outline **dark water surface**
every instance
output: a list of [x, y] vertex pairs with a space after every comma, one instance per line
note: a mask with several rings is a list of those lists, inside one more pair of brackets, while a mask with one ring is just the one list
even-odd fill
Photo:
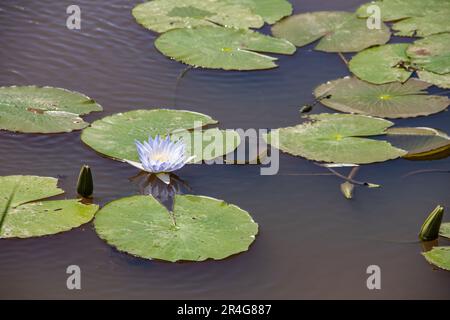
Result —
[[[339, 192], [340, 180], [334, 176], [305, 176], [297, 174], [326, 172], [305, 160], [282, 154], [280, 173], [275, 176], [260, 176], [258, 166], [187, 166], [179, 172], [179, 177], [188, 182], [194, 193], [219, 198], [248, 210], [260, 225], [260, 233], [250, 251], [222, 261], [172, 264], [138, 259], [116, 251], [97, 237], [91, 223], [67, 233], [36, 239], [0, 241], [0, 298], [376, 298], [450, 298], [450, 273], [436, 270], [422, 258], [420, 243], [402, 243], [403, 240], [415, 240], [419, 228], [426, 215], [438, 204], [450, 207], [449, 174], [433, 173], [402, 178], [408, 172], [425, 169], [450, 169], [450, 158], [425, 163], [400, 160], [363, 167], [357, 178], [381, 184], [381, 189], [357, 189], [354, 201], [346, 201]], [[222, 128], [278, 128], [299, 123], [299, 106], [311, 102], [313, 88], [319, 84], [350, 74], [337, 55], [312, 51], [312, 46], [302, 48], [292, 57], [280, 57], [278, 69], [248, 73], [199, 70], [190, 70], [181, 81], [175, 94], [176, 79], [185, 66], [161, 56], [153, 46], [155, 35], [134, 22], [130, 10], [138, 1], [113, 0], [105, 1], [1, 0], [0, 8], [0, 85], [49, 85], [83, 92], [98, 101], [106, 110], [86, 117], [89, 122], [113, 113], [142, 108], [167, 107], [201, 112], [218, 119]], [[0, 175], [25, 174], [59, 177], [67, 198], [75, 197], [75, 184], [79, 168], [85, 162], [92, 167], [96, 184], [96, 202], [102, 205], [114, 199], [138, 193], [138, 188], [127, 179], [138, 172], [130, 166], [101, 157], [80, 142], [80, 132], [52, 135], [29, 135], [0, 132]], [[363, 0], [295, 0], [295, 12], [325, 10], [354, 10]], [[450, 112], [444, 112], [433, 116], [397, 121], [400, 125], [436, 127], [450, 133]], [[66, 28], [66, 7], [77, 3], [82, 9], [82, 31], [71, 31]], [[80, 265], [82, 272], [82, 291], [66, 290], [66, 267], [72, 264]], [[382, 290], [369, 291], [366, 287], [366, 267], [371, 264], [380, 265], [382, 273]], [[330, 111], [319, 106], [314, 112]], [[450, 245], [442, 239], [440, 245]]]

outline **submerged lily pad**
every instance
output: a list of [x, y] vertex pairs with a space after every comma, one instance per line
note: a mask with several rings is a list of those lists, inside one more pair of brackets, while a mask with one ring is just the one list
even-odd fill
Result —
[[97, 213], [95, 220], [95, 228], [98, 235], [108, 243], [120, 250], [136, 256], [148, 259], [159, 259], [173, 262], [178, 261], [202, 261], [208, 259], [219, 260], [241, 252], [247, 251], [258, 231], [258, 226], [247, 212], [234, 205], [227, 204], [224, 201], [202, 196], [186, 195], [175, 195], [173, 214], [151, 196], [133, 196], [110, 202]]
[[428, 95], [425, 90], [432, 85], [416, 79], [411, 79], [404, 83], [396, 82], [380, 85], [371, 84], [353, 77], [347, 77], [325, 83], [317, 87], [314, 91], [315, 96], [318, 97], [329, 95], [330, 97], [326, 99], [322, 99], [321, 103], [338, 111], [368, 115], [386, 118], [403, 118], [421, 116], [432, 114], [445, 110], [450, 103], [450, 99], [444, 96]]
[[450, 238], [450, 222], [445, 222], [447, 223], [442, 223], [441, 225], [439, 234], [444, 237], [449, 238]]
[[434, 157], [439, 158], [441, 154], [446, 153], [450, 148], [450, 137], [445, 133], [436, 129], [424, 127], [401, 127], [397, 128], [390, 128], [386, 130], [387, 138], [393, 145], [409, 152], [403, 157], [412, 160], [431, 159]]
[[386, 129], [394, 124], [393, 123], [383, 119], [360, 115], [340, 114], [324, 114], [313, 115], [306, 117], [312, 121], [294, 127], [290, 127], [273, 130], [270, 134], [265, 137], [266, 141], [276, 147], [283, 151], [296, 156], [301, 156], [310, 160], [335, 163], [346, 163], [361, 164], [385, 161], [403, 156], [408, 152], [394, 147], [389, 142], [369, 139], [364, 137], [384, 134]]
[[450, 87], [450, 33], [445, 33], [430, 36], [416, 41], [412, 45], [404, 44], [390, 44], [367, 49], [355, 55], [349, 63], [350, 71], [359, 78], [366, 81], [377, 84], [381, 84], [396, 81], [405, 82], [415, 70], [420, 78], [439, 87], [446, 88]]
[[83, 94], [59, 88], [30, 86], [12, 86], [10, 87], [0, 87], [0, 129], [17, 132], [30, 133], [53, 133], [68, 132], [85, 128], [88, 124], [80, 116], [95, 111], [101, 111], [102, 107], [93, 100]]
[[190, 156], [196, 156], [191, 162], [196, 163], [203, 161], [210, 161], [233, 151], [240, 145], [240, 136], [235, 130], [220, 130], [216, 128], [212, 128], [204, 131], [196, 130], [190, 132], [186, 131], [179, 133], [172, 134], [172, 139], [182, 139], [186, 144], [186, 153]]
[[139, 160], [135, 144], [135, 140], [142, 141], [147, 140], [149, 136], [163, 135], [164, 136], [178, 130], [198, 128], [210, 124], [216, 124], [217, 121], [206, 115], [200, 113], [182, 110], [156, 109], [150, 110], [137, 110], [115, 114], [93, 122], [91, 126], [83, 131], [81, 137], [82, 141], [98, 152], [112, 158], [120, 160], [126, 159], [135, 161]]
[[75, 199], [69, 200], [37, 201], [41, 199], [50, 197], [64, 193], [63, 190], [57, 187], [57, 179], [49, 177], [25, 176], [4, 176], [0, 178], [0, 212], [5, 211], [9, 199], [14, 189], [13, 197], [9, 209], [6, 213], [2, 227], [0, 231], [0, 238], [24, 238], [48, 235], [70, 230], [90, 221], [98, 209], [97, 205], [84, 205]]
[[426, 260], [430, 263], [442, 269], [450, 271], [450, 246], [443, 246], [439, 247], [433, 247], [433, 249], [427, 252], [422, 253]]
[[320, 12], [305, 13], [291, 16], [279, 22], [272, 27], [272, 32], [276, 37], [286, 39], [299, 47], [306, 45], [315, 41], [321, 39], [315, 48], [316, 50], [330, 52], [351, 52], [360, 51], [371, 46], [379, 44], [383, 44], [390, 40], [390, 30], [383, 23], [381, 29], [368, 29], [365, 20], [357, 18], [353, 13], [344, 12], [322, 11]]
[[230, 70], [246, 70], [269, 69], [278, 66], [273, 62], [278, 59], [258, 53], [262, 52], [284, 54], [293, 54], [297, 48], [287, 41], [282, 39], [278, 39], [248, 30], [217, 27], [199, 27], [190, 29], [186, 28], [173, 30], [163, 34], [155, 41], [155, 45], [161, 53], [176, 60], [193, 66], [207, 68]]
[[368, 7], [374, 5], [378, 6], [380, 9], [381, 17], [383, 21], [394, 21], [406, 18], [413, 17], [430, 16], [445, 11], [450, 11], [450, 1], [446, 0], [379, 0], [377, 1], [372, 1], [361, 6], [356, 12], [358, 16], [364, 18], [368, 17], [370, 13], [366, 12]]
[[293, 9], [291, 4], [286, 0], [221, 0], [231, 4], [241, 5], [251, 8], [252, 12], [262, 17], [266, 23], [272, 24], [276, 22], [282, 18], [291, 14]]
[[199, 26], [214, 26], [221, 25], [229, 27], [244, 28], [259, 28], [263, 26], [264, 22], [261, 16], [255, 13], [247, 6], [226, 1], [218, 0], [153, 0], [138, 5], [131, 11], [137, 22], [146, 28], [160, 33], [179, 28], [189, 28]]

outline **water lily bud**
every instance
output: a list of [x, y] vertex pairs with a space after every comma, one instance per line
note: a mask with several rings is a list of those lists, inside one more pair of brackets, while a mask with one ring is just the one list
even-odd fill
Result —
[[93, 180], [91, 170], [89, 166], [85, 165], [83, 165], [80, 171], [77, 184], [77, 193], [81, 196], [87, 198], [92, 196], [93, 192]]
[[419, 233], [419, 239], [423, 241], [431, 241], [437, 239], [439, 235], [439, 231], [441, 224], [444, 212], [444, 207], [438, 205], [429, 215], [423, 224]]
[[354, 186], [353, 184], [347, 181], [340, 185], [340, 188], [342, 193], [346, 199], [351, 199], [353, 198], [353, 194]]

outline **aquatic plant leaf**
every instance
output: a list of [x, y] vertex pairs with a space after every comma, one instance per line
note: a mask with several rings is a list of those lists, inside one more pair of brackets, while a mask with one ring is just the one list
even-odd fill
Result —
[[411, 76], [412, 72], [407, 70], [400, 65], [405, 62], [409, 62], [409, 58], [405, 52], [409, 44], [390, 44], [367, 49], [356, 54], [349, 62], [349, 68], [351, 72], [359, 78], [366, 81], [377, 84], [382, 84], [395, 81], [404, 82]]
[[362, 114], [386, 118], [403, 118], [421, 116], [432, 114], [445, 110], [450, 103], [450, 99], [444, 96], [430, 95], [425, 91], [431, 84], [415, 79], [411, 79], [404, 83], [396, 82], [392, 82], [387, 84], [377, 85], [362, 81], [354, 77], [347, 77], [328, 82], [317, 87], [314, 91], [315, 97], [329, 96], [329, 98], [320, 100], [326, 106], [342, 112]]
[[102, 107], [93, 100], [82, 94], [59, 88], [30, 86], [11, 86], [9, 87], [0, 87], [0, 129], [16, 132], [29, 133], [55, 133], [68, 132], [85, 128], [88, 124], [80, 116], [95, 111], [101, 111]]
[[383, 23], [381, 29], [368, 29], [365, 20], [357, 18], [353, 13], [335, 11], [321, 11], [319, 12], [305, 13], [291, 16], [275, 24], [272, 28], [272, 32], [275, 37], [286, 39], [299, 47], [306, 45], [315, 41], [321, 39], [315, 48], [316, 50], [330, 52], [353, 52], [360, 51], [368, 47], [388, 42], [390, 37], [390, 31]]
[[[446, 32], [450, 32], [450, 24], [448, 23], [450, 15], [450, 11], [444, 12], [446, 11], [419, 17], [413, 17], [402, 20], [397, 22], [392, 25], [392, 28], [395, 32], [396, 36], [423, 37], [435, 34]], [[423, 3], [427, 3], [424, 0]]]
[[442, 223], [441, 225], [439, 234], [444, 237], [449, 238], [450, 238], [450, 222], [445, 222], [447, 223]]
[[182, 139], [186, 145], [186, 154], [189, 156], [196, 156], [190, 163], [198, 163], [202, 161], [208, 161], [227, 154], [235, 150], [240, 145], [240, 136], [235, 130], [220, 130], [216, 128], [213, 128], [202, 131], [198, 130], [190, 131], [185, 131], [181, 133], [175, 133], [170, 136], [175, 140]]
[[283, 151], [296, 156], [300, 156], [310, 160], [337, 163], [346, 163], [361, 164], [385, 161], [406, 155], [406, 151], [394, 147], [388, 142], [365, 138], [365, 137], [384, 134], [386, 129], [394, 124], [393, 123], [383, 119], [360, 115], [340, 114], [329, 114], [324, 113], [306, 117], [312, 121], [292, 127], [283, 128], [272, 130], [270, 134], [265, 137], [266, 141], [276, 147]]
[[364, 50], [355, 55], [349, 63], [350, 71], [359, 78], [366, 81], [377, 84], [381, 84], [395, 81], [399, 81], [403, 82], [411, 76], [412, 72], [416, 70], [420, 79], [443, 88], [448, 88], [450, 85], [450, 33], [444, 33], [430, 36], [416, 41], [412, 45], [404, 44], [389, 44]]
[[426, 0], [428, 1], [420, 0], [379, 0], [377, 1], [372, 1], [359, 7], [356, 12], [359, 17], [365, 18], [371, 15], [371, 13], [366, 11], [369, 6], [375, 5], [380, 8], [381, 17], [383, 21], [394, 21], [406, 18], [413, 17], [429, 16], [440, 13], [440, 12], [450, 10], [450, 0]]
[[6, 213], [0, 233], [0, 238], [27, 238], [48, 235], [70, 230], [90, 221], [98, 209], [97, 205], [86, 205], [81, 203], [75, 199], [71, 200], [35, 201], [45, 198], [61, 194], [65, 191], [57, 187], [57, 179], [49, 177], [25, 176], [4, 176], [0, 178], [0, 207], [4, 207], [7, 199], [10, 195], [11, 190], [15, 188], [14, 196], [10, 208]]
[[219, 260], [241, 252], [247, 251], [258, 231], [258, 226], [247, 212], [234, 205], [228, 204], [223, 201], [203, 196], [185, 195], [175, 195], [174, 208], [172, 213], [151, 196], [144, 196], [140, 195], [124, 198], [110, 202], [97, 213], [94, 223], [97, 234], [109, 244], [132, 255], [148, 259], [156, 259], [170, 261], [202, 261], [208, 259]]
[[[450, 73], [450, 33], [443, 33], [430, 36], [423, 39], [416, 40], [414, 43], [409, 46], [406, 52], [414, 64], [422, 68], [427, 71], [442, 75]], [[447, 17], [448, 19], [450, 16], [450, 12]]]
[[199, 26], [215, 26], [219, 25], [238, 28], [259, 28], [263, 26], [264, 22], [261, 16], [251, 11], [249, 7], [242, 5], [219, 0], [153, 0], [137, 5], [132, 11], [132, 13], [138, 23], [146, 28], [156, 32], [161, 33], [174, 29], [183, 28], [189, 28]]
[[442, 75], [427, 71], [424, 70], [416, 72], [421, 80], [431, 83], [438, 87], [446, 89], [450, 89], [450, 73]]
[[82, 141], [96, 151], [114, 159], [121, 160], [125, 159], [135, 161], [139, 160], [135, 144], [135, 140], [142, 141], [148, 140], [149, 135], [153, 137], [159, 134], [164, 136], [177, 130], [190, 129], [216, 123], [218, 122], [205, 114], [182, 110], [156, 109], [150, 110], [137, 110], [115, 114], [93, 122], [90, 127], [83, 130], [81, 137]]
[[390, 128], [386, 130], [387, 138], [388, 141], [395, 146], [407, 151], [409, 152], [403, 157], [411, 160], [430, 159], [435, 155], [438, 159], [440, 154], [444, 153], [450, 149], [450, 138], [446, 133], [436, 129], [424, 127], [401, 127], [397, 128]]
[[439, 246], [437, 247], [433, 247], [433, 249], [427, 252], [422, 253], [422, 254], [429, 263], [434, 265], [442, 269], [450, 271], [450, 246]]
[[277, 66], [274, 62], [276, 58], [261, 54], [261, 52], [270, 53], [285, 54], [289, 55], [294, 53], [297, 48], [285, 39], [279, 39], [264, 35], [250, 30], [215, 27], [198, 27], [193, 29], [187, 28], [173, 30], [163, 34], [155, 41], [155, 45], [161, 53], [176, 60], [193, 66], [207, 68], [230, 70], [251, 70], [275, 68]]
[[286, 0], [221, 0], [228, 3], [233, 4], [245, 6], [251, 8], [252, 12], [262, 17], [266, 23], [272, 24], [284, 17], [292, 14], [293, 9], [291, 4]]

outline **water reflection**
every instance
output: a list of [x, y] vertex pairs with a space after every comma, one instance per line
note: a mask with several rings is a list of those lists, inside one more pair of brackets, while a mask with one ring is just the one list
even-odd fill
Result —
[[170, 182], [171, 183], [167, 184], [159, 179], [156, 175], [141, 171], [140, 173], [128, 179], [137, 186], [140, 194], [147, 195], [151, 195], [167, 208], [168, 210], [172, 211], [173, 207], [173, 202], [175, 194], [182, 194], [188, 192], [190, 193], [192, 190], [187, 183], [176, 175], [172, 173], [170, 175]]

